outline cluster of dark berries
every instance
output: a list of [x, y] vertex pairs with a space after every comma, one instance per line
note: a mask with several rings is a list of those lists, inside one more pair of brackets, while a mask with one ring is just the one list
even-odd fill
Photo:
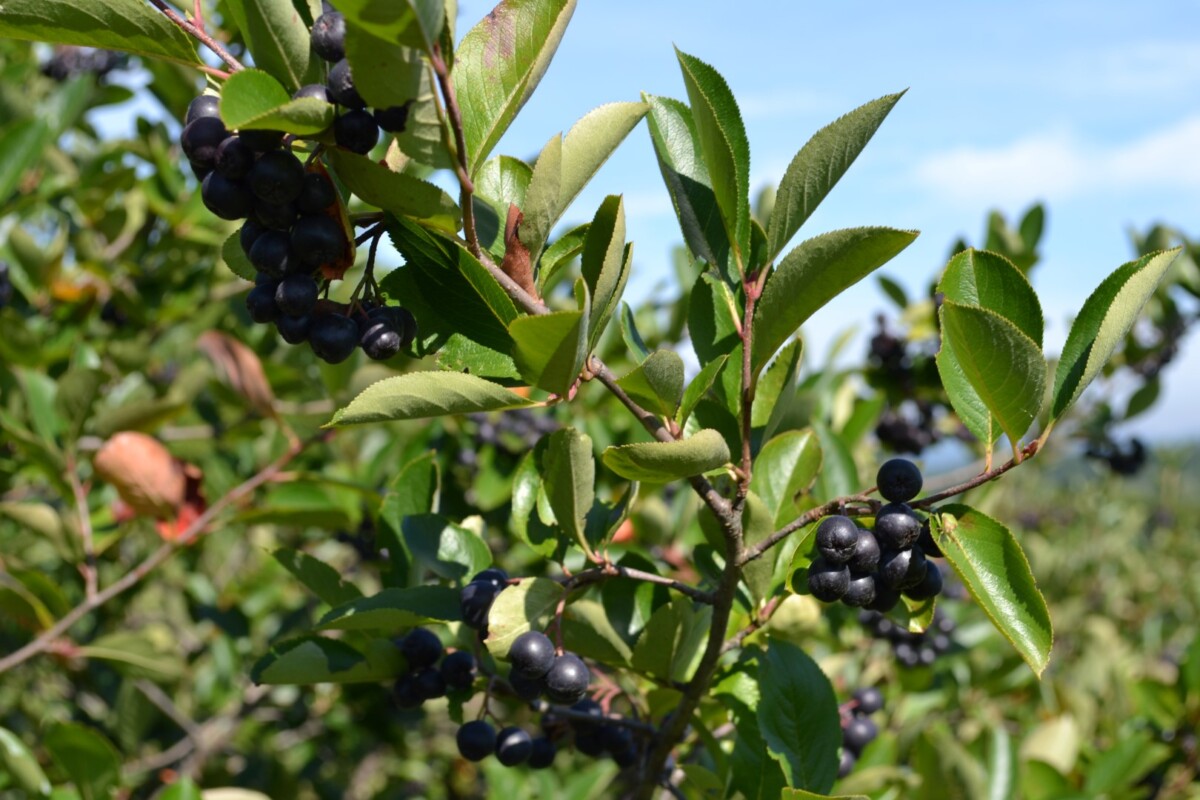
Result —
[[931, 380], [936, 383], [936, 375], [927, 374], [931, 368], [936, 372], [934, 362], [928, 357], [914, 358], [907, 352], [907, 343], [887, 330], [885, 318], [880, 314], [876, 319], [877, 330], [869, 343], [867, 358], [867, 377], [872, 384], [883, 391], [886, 404], [877, 424], [875, 432], [881, 443], [895, 452], [919, 453], [942, 438], [940, 431], [935, 427], [934, 405], [918, 390]]
[[641, 756], [639, 741], [628, 726], [623, 724], [620, 718], [604, 714], [600, 704], [589, 697], [570, 705], [571, 716], [566, 718], [551, 711], [542, 717], [542, 729], [552, 741], [565, 740], [569, 735], [573, 740], [575, 749], [582, 754], [596, 758], [608, 756], [622, 769], [633, 766]]
[[478, 631], [481, 640], [487, 637], [487, 621], [491, 606], [497, 595], [507, 587], [508, 575], [503, 569], [494, 566], [479, 573], [461, 590], [460, 607], [464, 624]]
[[107, 76], [113, 70], [124, 67], [128, 61], [128, 56], [109, 50], [66, 45], [56, 47], [52, 56], [40, 66], [40, 73], [57, 82], [63, 82], [79, 75], [92, 74], [100, 78]]
[[346, 23], [343, 14], [324, 3], [324, 13], [315, 20], [311, 34], [312, 49], [320, 57], [331, 64], [325, 85], [311, 85], [302, 87], [294, 97], [315, 97], [335, 104], [343, 109], [333, 123], [334, 138], [338, 145], [357, 153], [366, 154], [379, 142], [380, 129], [392, 133], [402, 132], [406, 127], [409, 105], [404, 105], [370, 111], [356, 89], [349, 64], [345, 57]]
[[929, 600], [942, 591], [942, 570], [925, 555], [940, 556], [926, 523], [906, 504], [919, 493], [923, 480], [917, 465], [905, 459], [891, 459], [879, 469], [877, 484], [881, 494], [888, 502], [876, 513], [874, 531], [858, 527], [853, 519], [838, 514], [825, 518], [818, 527], [815, 538], [819, 556], [812, 561], [808, 573], [808, 587], [813, 596], [825, 602], [841, 601], [850, 606], [886, 612], [898, 603], [902, 594], [914, 600]]
[[477, 425], [475, 440], [481, 445], [489, 444], [516, 453], [522, 453], [533, 448], [543, 436], [558, 430], [559, 425], [551, 416], [535, 413], [527, 408], [506, 412], [494, 419], [485, 414], [477, 414], [469, 416]]
[[901, 665], [908, 668], [932, 665], [939, 656], [949, 651], [954, 645], [951, 635], [956, 627], [954, 621], [943, 614], [940, 608], [935, 610], [933, 621], [924, 632], [914, 633], [877, 612], [865, 611], [859, 615], [859, 621], [875, 638], [887, 640], [891, 644], [894, 656]]
[[841, 718], [843, 737], [843, 744], [838, 773], [839, 778], [845, 777], [851, 772], [866, 746], [878, 736], [878, 726], [870, 719], [870, 715], [880, 711], [884, 704], [883, 694], [877, 687], [861, 688], [853, 694], [851, 702], [841, 708]]
[[527, 631], [516, 638], [510, 648], [509, 657], [512, 667], [509, 677], [509, 682], [517, 696], [531, 703], [543, 694], [552, 702], [560, 704], [572, 704], [584, 699], [590, 679], [590, 672], [581, 657], [569, 652], [558, 653], [554, 643], [544, 634], [537, 631]]
[[1089, 443], [1085, 453], [1087, 457], [1104, 461], [1115, 474], [1126, 476], [1134, 475], [1144, 467], [1147, 461], [1148, 451], [1142, 441], [1136, 437], [1132, 437], [1127, 444], [1123, 445], [1111, 438], [1106, 436], [1102, 440]]
[[488, 722], [482, 719], [464, 723], [455, 735], [458, 749], [463, 758], [473, 762], [479, 762], [494, 753], [501, 764], [511, 767], [525, 764], [535, 769], [544, 769], [552, 765], [558, 750], [551, 740], [544, 736], [534, 738], [526, 731], [516, 726], [508, 726], [498, 731]]
[[[406, 659], [407, 670], [394, 684], [394, 696], [398, 706], [404, 709], [418, 708], [425, 701], [443, 697], [451, 690], [466, 690], [473, 685], [477, 670], [474, 657], [466, 651], [456, 651], [446, 655], [439, 637], [427, 628], [416, 627], [396, 643]], [[441, 664], [435, 667], [440, 658]]]

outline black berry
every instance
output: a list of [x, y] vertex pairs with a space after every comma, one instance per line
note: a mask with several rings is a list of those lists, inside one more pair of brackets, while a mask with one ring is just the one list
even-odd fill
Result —
[[491, 582], [473, 581], [464, 587], [461, 594], [461, 611], [464, 623], [470, 627], [479, 630], [485, 628], [488, 613], [498, 591]]
[[218, 173], [214, 172], [207, 175], [203, 180], [201, 190], [202, 200], [205, 206], [218, 217], [228, 220], [244, 219], [251, 214], [253, 198], [242, 184], [228, 179]]
[[222, 142], [229, 137], [229, 133], [218, 117], [200, 117], [183, 128], [180, 137], [181, 148], [190, 161], [211, 166], [215, 164], [216, 151]]
[[287, 234], [279, 231], [268, 230], [255, 240], [248, 255], [249, 260], [256, 269], [268, 275], [281, 278], [287, 270], [289, 259], [289, 238]]
[[318, 289], [316, 281], [310, 276], [300, 275], [290, 275], [281, 281], [276, 291], [276, 302], [282, 312], [287, 315], [298, 317], [309, 314], [315, 307], [318, 296]]
[[486, 583], [491, 585], [497, 593], [506, 587], [509, 576], [506, 571], [497, 567], [491, 567], [480, 572], [471, 578], [471, 583]]
[[275, 150], [262, 155], [251, 170], [248, 179], [248, 185], [255, 196], [267, 202], [281, 205], [293, 202], [298, 196], [302, 188], [305, 171], [301, 162], [290, 152], [282, 150]]
[[532, 740], [531, 749], [528, 761], [529, 767], [533, 769], [544, 769], [550, 767], [553, 763], [557, 753], [557, 749], [553, 742], [548, 738], [544, 737], [540, 737]]
[[373, 360], [384, 361], [394, 356], [400, 351], [402, 344], [401, 334], [396, 331], [388, 320], [369, 320], [366, 329], [360, 337], [360, 344], [367, 356]]
[[314, 268], [335, 261], [342, 253], [346, 245], [345, 236], [340, 225], [328, 216], [320, 215], [312, 215], [299, 218], [292, 229], [291, 243], [299, 261], [307, 267]]
[[245, 222], [239, 232], [239, 240], [242, 250], [248, 256], [251, 249], [256, 240], [266, 231], [266, 227], [252, 218]]
[[885, 613], [895, 607], [900, 601], [901, 593], [897, 590], [893, 589], [885, 584], [882, 580], [875, 580], [875, 599], [864, 607], [880, 613]]
[[851, 572], [857, 574], [867, 574], [875, 572], [878, 568], [881, 551], [875, 535], [870, 531], [859, 528], [858, 533], [858, 538], [853, 552], [847, 564]]
[[399, 678], [393, 687], [393, 697], [398, 707], [407, 710], [420, 707], [424, 700], [417, 685], [414, 675], [407, 674]]
[[329, 363], [335, 364], [346, 360], [354, 351], [357, 341], [357, 328], [353, 320], [340, 314], [328, 314], [316, 318], [311, 325], [309, 336], [309, 343], [315, 355]]
[[203, 117], [219, 118], [219, 98], [214, 95], [201, 95], [192, 100], [187, 109], [184, 122], [185, 126]]
[[528, 679], [535, 680], [542, 678], [554, 664], [556, 656], [555, 647], [552, 641], [543, 633], [531, 630], [523, 633], [514, 640], [510, 648], [509, 657], [514, 672]]
[[841, 598], [844, 604], [854, 607], [864, 607], [875, 601], [877, 582], [874, 575], [852, 576], [848, 583], [846, 591]]
[[456, 741], [460, 754], [469, 761], [478, 762], [484, 759], [495, 750], [497, 738], [495, 729], [487, 722], [483, 720], [476, 720], [466, 723], [460, 727], [456, 735]]
[[556, 657], [554, 663], [543, 679], [547, 695], [555, 703], [570, 704], [582, 699], [586, 693], [590, 678], [590, 674], [584, 662], [577, 656], [569, 652]]
[[843, 748], [841, 753], [837, 775], [838, 778], [843, 778], [848, 776], [855, 766], [857, 759], [854, 753], [847, 748]]
[[430, 666], [417, 671], [413, 676], [413, 681], [417, 694], [424, 700], [429, 700], [444, 697], [447, 690], [447, 684], [440, 671], [436, 668]]
[[603, 742], [598, 731], [592, 730], [581, 730], [576, 732], [575, 737], [575, 747], [579, 752], [592, 757], [597, 757], [602, 756], [605, 750]]
[[891, 503], [904, 503], [916, 497], [922, 488], [923, 480], [922, 475], [918, 467], [911, 460], [900, 458], [887, 460], [880, 468], [877, 475], [877, 486], [881, 495]]
[[822, 556], [813, 561], [809, 568], [808, 575], [808, 587], [811, 594], [819, 600], [826, 602], [832, 602], [838, 600], [845, 594], [850, 582], [850, 573], [846, 566], [830, 564]]
[[307, 341], [311, 325], [311, 316], [293, 317], [284, 315], [279, 317], [276, 321], [276, 328], [285, 342], [295, 345]]
[[942, 558], [944, 554], [932, 536], [929, 520], [927, 519], [922, 522], [921, 531], [917, 544], [921, 547], [927, 557]]
[[284, 134], [280, 131], [268, 130], [241, 130], [239, 134], [246, 145], [256, 152], [264, 153], [279, 147], [282, 142]]
[[883, 581], [890, 587], [895, 590], [903, 591], [920, 583], [926, 575], [928, 563], [923, 554], [918, 548], [911, 548], [891, 553], [885, 553], [881, 561], [880, 574]]
[[475, 659], [470, 652], [459, 650], [445, 656], [440, 665], [440, 670], [444, 681], [449, 688], [462, 690], [468, 689], [473, 685], [477, 670]]
[[379, 141], [379, 128], [373, 116], [365, 110], [358, 109], [346, 112], [337, 118], [333, 125], [335, 140], [338, 145], [359, 154], [367, 154]]
[[253, 321], [260, 324], [273, 322], [281, 315], [274, 299], [274, 287], [269, 285], [257, 285], [248, 292], [246, 299], [246, 306], [250, 316]]
[[890, 503], [883, 506], [876, 515], [875, 536], [884, 550], [900, 550], [911, 546], [916, 543], [920, 535], [921, 521], [908, 505], [901, 503]]
[[345, 46], [346, 26], [344, 16], [339, 11], [325, 12], [314, 21], [311, 36], [311, 42], [313, 51], [324, 60], [330, 62], [337, 62], [345, 58]]
[[399, 133], [405, 131], [409, 110], [409, 104], [390, 107], [386, 109], [374, 109], [374, 116], [375, 121], [381, 129], [390, 133]]
[[847, 724], [843, 733], [843, 745], [858, 756], [869, 743], [875, 739], [878, 733], [878, 729], [874, 722], [866, 717], [854, 717]]
[[876, 687], [865, 687], [855, 691], [852, 696], [857, 705], [854, 710], [856, 714], [863, 714], [867, 715], [875, 713], [881, 710], [884, 704], [884, 697], [882, 691]]
[[497, 735], [495, 750], [497, 758], [503, 765], [511, 767], [523, 763], [528, 760], [532, 752], [532, 739], [527, 732], [518, 727], [513, 726], [502, 729]]
[[294, 202], [282, 204], [269, 203], [256, 197], [254, 205], [254, 217], [266, 227], [277, 231], [289, 231], [298, 216], [297, 207]]
[[444, 653], [443, 645], [437, 635], [428, 629], [421, 627], [416, 627], [409, 632], [400, 643], [400, 648], [410, 668], [416, 670], [433, 665]]
[[332, 103], [332, 98], [329, 96], [327, 87], [322, 84], [310, 84], [303, 86], [294, 93], [292, 99], [312, 98], [321, 100]]
[[361, 109], [366, 105], [356, 89], [348, 62], [344, 58], [336, 63], [329, 71], [327, 83], [328, 92], [335, 102], [350, 109]]
[[239, 136], [229, 136], [220, 143], [215, 152], [215, 168], [217, 172], [232, 180], [239, 180], [246, 177], [254, 163], [255, 154]]
[[830, 563], [836, 565], [845, 564], [853, 554], [858, 541], [858, 527], [852, 519], [844, 516], [835, 515], [825, 518], [819, 525], [816, 534], [816, 542], [822, 556]]
[[943, 587], [943, 577], [937, 564], [926, 560], [926, 570], [920, 581], [903, 590], [904, 594], [912, 600], [928, 600], [940, 594]]
[[509, 674], [509, 683], [516, 696], [525, 701], [532, 703], [540, 697], [544, 687], [541, 678], [527, 678], [513, 670]]
[[336, 191], [331, 181], [323, 175], [317, 172], [310, 172], [305, 175], [302, 189], [296, 201], [296, 207], [299, 212], [305, 214], [317, 214], [335, 203], [337, 198]]

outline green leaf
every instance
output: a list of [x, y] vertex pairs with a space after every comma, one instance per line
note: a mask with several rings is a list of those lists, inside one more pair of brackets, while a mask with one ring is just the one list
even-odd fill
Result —
[[728, 359], [728, 355], [721, 355], [705, 365], [687, 387], [682, 398], [676, 417], [676, 423], [682, 426], [691, 415], [713, 383]]
[[521, 209], [524, 214], [519, 237], [529, 250], [532, 263], [536, 262], [557, 217], [557, 209], [562, 173], [562, 134], [554, 134], [543, 148], [534, 165]]
[[623, 202], [620, 196], [610, 195], [604, 200], [588, 228], [581, 257], [581, 273], [587, 285], [592, 299], [589, 323], [589, 345], [594, 348], [605, 325], [616, 309], [628, 276], [629, 251], [625, 243], [625, 223]]
[[272, 553], [273, 558], [285, 568], [316, 596], [331, 606], [338, 606], [362, 597], [361, 593], [355, 585], [343, 580], [338, 571], [325, 562], [303, 552], [289, 548], [279, 548]]
[[991, 310], [945, 301], [939, 311], [942, 323], [943, 346], [952, 349], [955, 360], [971, 385], [1016, 449], [1021, 438], [1037, 415], [1045, 394], [1045, 362], [1039, 346], [1012, 323]]
[[870, 800], [868, 796], [856, 794], [852, 795], [829, 795], [811, 792], [799, 789], [786, 788], [781, 791], [780, 800]]
[[161, 793], [154, 796], [154, 800], [204, 800], [202, 793], [190, 777], [184, 776], [184, 777], [165, 788]]
[[832, 431], [824, 424], [814, 420], [810, 425], [816, 435], [822, 452], [822, 465], [814, 494], [815, 499], [820, 502], [852, 494], [861, 490], [857, 467], [849, 447], [840, 435]]
[[555, 432], [549, 436], [542, 458], [541, 476], [549, 503], [560, 526], [574, 537], [586, 553], [590, 553], [593, 542], [589, 542], [586, 533], [586, 518], [595, 501], [595, 466], [591, 438], [572, 427], [566, 427]]
[[68, 439], [73, 440], [78, 437], [105, 382], [105, 375], [100, 369], [71, 367], [58, 381], [58, 391], [55, 399], [57, 411], [66, 422]]
[[730, 452], [726, 441], [716, 430], [702, 429], [687, 439], [671, 442], [651, 442], [607, 447], [601, 456], [604, 464], [616, 474], [629, 480], [664, 482], [696, 475], [719, 468], [730, 461]]
[[[743, 518], [743, 539], [746, 547], [752, 547], [768, 537], [775, 529], [772, 512], [758, 495], [751, 492], [747, 495]], [[771, 552], [767, 555], [749, 562], [743, 569], [743, 577], [756, 607], [770, 595], [775, 571], [776, 552]]]
[[248, 281], [255, 281], [256, 271], [242, 247], [240, 241], [240, 230], [230, 235], [225, 241], [222, 247], [221, 256], [222, 260], [232, 273]]
[[96, 639], [87, 645], [78, 648], [78, 653], [82, 658], [107, 660], [119, 672], [132, 678], [144, 678], [158, 682], [177, 681], [183, 673], [184, 666], [181, 655], [171, 631], [160, 625], [134, 631], [116, 631]]
[[780, 763], [789, 786], [824, 793], [831, 789], [837, 776], [840, 723], [837, 701], [831, 684], [814, 660], [799, 648], [787, 642], [771, 639], [765, 654], [759, 658], [759, 685], [762, 696], [757, 709], [758, 724], [769, 753]]
[[667, 680], [688, 681], [697, 665], [711, 628], [712, 607], [708, 606], [695, 607], [689, 598], [678, 597], [658, 609], [647, 624], [633, 650], [631, 663], [634, 670]]
[[419, 568], [426, 569], [445, 579], [464, 581], [468, 577], [488, 567], [492, 561], [490, 550], [479, 535], [441, 515], [433, 514], [412, 514], [403, 518], [401, 525], [401, 535], [405, 546], [416, 560]]
[[319, 82], [323, 64], [311, 49], [309, 28], [290, 0], [228, 0], [226, 6], [233, 22], [242, 33], [249, 51], [253, 55], [255, 65], [282, 83], [289, 93], [307, 84]]
[[693, 348], [701, 364], [706, 365], [715, 358], [733, 353], [740, 343], [740, 337], [738, 333], [740, 314], [738, 310], [739, 302], [728, 285], [711, 272], [705, 272], [699, 276], [692, 289], [689, 300], [687, 324]]
[[228, 128], [237, 130], [256, 129], [278, 130], [299, 135], [319, 134], [333, 123], [334, 109], [332, 104], [318, 98], [302, 98], [293, 100], [286, 89], [270, 74], [256, 69], [245, 69], [233, 74], [222, 87], [220, 106], [222, 120]]
[[650, 351], [637, 327], [635, 315], [628, 303], [621, 301], [621, 312], [619, 322], [623, 340], [631, 353], [637, 360], [643, 361], [650, 356]]
[[389, 588], [367, 597], [360, 597], [332, 609], [321, 618], [316, 630], [380, 630], [396, 633], [406, 628], [434, 621], [455, 621], [461, 619], [460, 592], [452, 587], [430, 585], [405, 588]]
[[728, 264], [731, 249], [705, 163], [701, 155], [696, 123], [688, 106], [675, 99], [642, 95], [649, 107], [648, 126], [664, 182], [670, 195], [688, 249], [695, 256], [722, 270], [727, 280], [732, 280]]
[[1132, 326], [1143, 306], [1156, 289], [1180, 250], [1176, 249], [1147, 255], [1123, 265], [1106, 278], [1087, 300], [1072, 325], [1057, 366], [1051, 404], [1051, 421], [1059, 419], [1099, 373]]
[[362, 392], [344, 408], [337, 411], [326, 426], [339, 426], [377, 422], [416, 419], [455, 414], [464, 414], [531, 406], [533, 402], [489, 381], [466, 374], [443, 372], [416, 372], [385, 379], [373, 384]]
[[488, 636], [485, 643], [489, 651], [495, 658], [505, 659], [513, 640], [522, 633], [532, 629], [541, 631], [545, 629], [564, 594], [563, 587], [555, 581], [547, 578], [525, 578], [518, 585], [508, 587], [497, 595], [488, 616]]
[[395, 37], [381, 37], [347, 20], [345, 43], [346, 58], [350, 65], [356, 90], [370, 108], [387, 108], [419, 103], [428, 66], [420, 50], [397, 43]]
[[754, 314], [752, 362], [756, 373], [812, 314], [841, 292], [884, 264], [909, 245], [916, 238], [917, 232], [875, 227], [837, 230], [806, 240], [784, 256], [768, 280]]
[[468, 156], [468, 174], [472, 176], [489, 155], [520, 109], [532, 94], [549, 65], [575, 9], [576, 0], [504, 0], [466, 34], [456, 50], [452, 75], [463, 117], [463, 125]]
[[633, 651], [612, 625], [605, 605], [592, 600], [577, 600], [566, 606], [563, 619], [563, 635], [565, 646], [580, 656], [615, 666], [630, 666]]
[[193, 43], [189, 36], [162, 14], [140, 0], [6, 0], [0, 7], [0, 38], [7, 38], [119, 50], [193, 66], [201, 63]]
[[786, 345], [780, 352], [757, 383], [751, 411], [752, 427], [764, 430], [763, 436], [770, 436], [778, 426], [790, 407], [795, 394], [795, 380], [803, 352], [803, 341], [799, 336]]
[[856, 159], [904, 92], [883, 96], [865, 104], [839, 118], [814, 134], [795, 156], [786, 171], [777, 191], [767, 231], [769, 260], [775, 258]]
[[674, 415], [683, 396], [684, 366], [682, 359], [672, 350], [660, 350], [651, 354], [637, 367], [617, 382], [631, 398], [650, 411], [669, 418]]
[[1002, 635], [1009, 641], [1039, 677], [1048, 663], [1053, 640], [1052, 624], [1045, 601], [1037, 587], [1025, 556], [1013, 535], [1004, 525], [965, 505], [951, 504], [939, 508], [939, 513], [932, 518], [934, 535], [938, 545], [969, 591]]
[[588, 314], [586, 307], [577, 311], [565, 311], [517, 318], [509, 326], [509, 332], [514, 342], [513, 359], [522, 376], [534, 386], [563, 397], [567, 396], [584, 365], [588, 352], [587, 344]]
[[909, 300], [905, 291], [901, 284], [885, 275], [880, 274], [876, 276], [878, 282], [881, 288], [884, 292], [898, 307], [902, 311], [906, 310], [909, 305]]
[[582, 253], [590, 224], [584, 223], [564, 233], [542, 253], [537, 276], [537, 286], [544, 296], [547, 288], [552, 286], [563, 267], [567, 266]]
[[690, 102], [701, 152], [710, 178], [716, 204], [720, 211], [727, 238], [733, 245], [733, 256], [740, 273], [754, 266], [746, 263], [750, 256], [749, 172], [750, 166], [749, 144], [736, 102], [724, 78], [710, 65], [676, 49], [676, 55], [681, 67]]
[[[52, 138], [52, 133], [46, 121], [39, 119], [29, 119], [15, 122], [5, 127], [0, 134], [0, 153], [4, 153], [4, 158], [0, 162], [0, 200], [5, 200], [14, 192], [25, 173], [39, 163], [46, 148]], [[5, 19], [4, 12], [0, 11], [0, 29], [2, 31]], [[7, 4], [0, 7], [7, 9]]]
[[779, 762], [770, 756], [759, 727], [756, 710], [760, 702], [759, 685], [754, 673], [745, 666], [742, 671], [734, 672], [716, 688], [721, 704], [731, 712], [735, 726], [733, 750], [729, 757], [731, 775], [730, 788], [735, 789], [748, 800], [775, 800], [786, 785]]
[[45, 796], [50, 794], [51, 786], [35, 755], [28, 748], [21, 739], [8, 729], [0, 728], [0, 763], [18, 786], [30, 793]]
[[[348, 41], [351, 27], [359, 27], [386, 42], [398, 42], [412, 46], [421, 46], [428, 52], [441, 36], [446, 14], [444, 0], [336, 0], [333, 5], [344, 14], [348, 24]], [[356, 69], [355, 76], [357, 82], [359, 73]]]
[[517, 537], [545, 558], [551, 558], [559, 546], [558, 529], [544, 523], [536, 512], [539, 493], [543, 487], [534, 452], [530, 451], [522, 458], [512, 477], [512, 492], [510, 525]]
[[798, 512], [794, 499], [798, 494], [811, 488], [821, 470], [822, 454], [819, 442], [814, 431], [809, 429], [786, 431], [771, 439], [763, 446], [755, 460], [750, 489], [759, 496], [769, 511], [775, 526], [781, 526], [795, 518]]
[[452, 234], [458, 231], [461, 221], [461, 211], [446, 192], [432, 184], [404, 173], [398, 173], [364, 156], [336, 148], [328, 151], [328, 157], [339, 178], [363, 201], [396, 215], [422, 220], [429, 226]]
[[1083, 793], [1090, 797], [1116, 797], [1134, 794], [1139, 783], [1150, 773], [1172, 756], [1171, 750], [1164, 744], [1154, 741], [1148, 731], [1138, 731], [1124, 737], [1094, 759], [1089, 765]]
[[96, 800], [109, 796], [109, 791], [119, 782], [122, 759], [116, 749], [103, 735], [91, 728], [76, 723], [56, 723], [44, 734], [43, 743], [57, 765], [75, 785], [85, 800]]
[[398, 648], [390, 639], [371, 639], [361, 651], [342, 641], [316, 636], [307, 636], [277, 644], [254, 665], [250, 677], [256, 684], [279, 685], [308, 685], [320, 683], [343, 683], [376, 682], [394, 678], [400, 674], [406, 665]]

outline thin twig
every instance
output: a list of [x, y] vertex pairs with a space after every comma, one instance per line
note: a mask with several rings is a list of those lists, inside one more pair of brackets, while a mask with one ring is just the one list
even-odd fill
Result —
[[474, 188], [469, 172], [469, 161], [461, 112], [449, 70], [438, 45], [434, 45], [430, 55], [430, 61], [438, 81], [455, 139], [456, 158], [455, 169], [460, 185], [460, 204], [463, 217], [463, 230], [470, 252], [478, 258], [482, 255], [474, 220], [472, 200]]
[[664, 586], [690, 597], [698, 602], [709, 604], [713, 603], [713, 593], [705, 591], [673, 579], [647, 572], [610, 563], [599, 567], [579, 572], [571, 576], [561, 579], [566, 590], [568, 591], [594, 583], [616, 578], [622, 578]]
[[960, 484], [910, 503], [910, 507], [927, 509], [939, 502], [994, 480], [1035, 455], [1039, 452], [1040, 440], [1034, 440], [1021, 449], [1021, 460], [1011, 459], [1007, 462]]
[[722, 653], [741, 647], [746, 638], [766, 625], [783, 601], [781, 595], [773, 598], [758, 612], [747, 626], [724, 642], [721, 649]]
[[69, 454], [67, 458], [67, 479], [73, 494], [77, 512], [84, 555], [84, 561], [78, 566], [85, 583], [85, 597], [89, 599], [94, 598], [98, 589], [98, 580], [93, 528], [91, 520], [86, 491], [79, 478], [74, 454]]
[[222, 45], [206, 32], [182, 17], [162, 0], [149, 0], [149, 2], [162, 12], [169, 19], [184, 31], [205, 45], [235, 72], [244, 69], [243, 65]]

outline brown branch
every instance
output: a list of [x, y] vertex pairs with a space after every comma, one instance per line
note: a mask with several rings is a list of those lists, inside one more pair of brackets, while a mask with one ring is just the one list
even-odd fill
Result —
[[268, 481], [312, 442], [324, 437], [328, 434], [324, 431], [306, 442], [297, 442], [280, 457], [253, 476], [229, 491], [192, 522], [176, 540], [165, 543], [117, 581], [83, 601], [35, 639], [0, 660], [0, 674], [47, 650], [76, 623], [94, 610], [136, 585], [151, 572], [180, 550], [199, 538], [222, 511], [246, 497], [264, 483]]
[[962, 483], [909, 504], [913, 508], [929, 509], [933, 505], [951, 497], [982, 485], [999, 477], [1038, 453], [1040, 446], [1039, 440], [1034, 440], [1021, 449], [1021, 460], [1012, 459], [1000, 466], [996, 467]]
[[742, 440], [741, 469], [734, 507], [739, 511], [743, 507], [748, 494], [752, 475], [752, 410], [755, 393], [755, 383], [752, 368], [752, 322], [758, 298], [761, 290], [756, 276], [750, 275], [743, 283], [746, 300], [740, 334], [742, 344], [741, 435]]
[[184, 31], [202, 43], [215, 53], [234, 73], [245, 68], [226, 48], [200, 27], [186, 20], [162, 0], [148, 0], [170, 20]]
[[571, 576], [561, 579], [565, 590], [569, 591], [592, 584], [616, 578], [621, 578], [664, 586], [674, 590], [704, 604], [713, 604], [713, 594], [673, 579], [640, 570], [609, 563], [599, 567], [579, 572]]
[[457, 99], [449, 69], [441, 54], [440, 46], [435, 44], [430, 52], [430, 60], [440, 87], [450, 124], [454, 134], [456, 154], [455, 170], [460, 186], [460, 204], [463, 217], [463, 230], [470, 252], [478, 258], [482, 255], [475, 226], [472, 201], [474, 190], [473, 182], [469, 173], [469, 160], [461, 111]]

